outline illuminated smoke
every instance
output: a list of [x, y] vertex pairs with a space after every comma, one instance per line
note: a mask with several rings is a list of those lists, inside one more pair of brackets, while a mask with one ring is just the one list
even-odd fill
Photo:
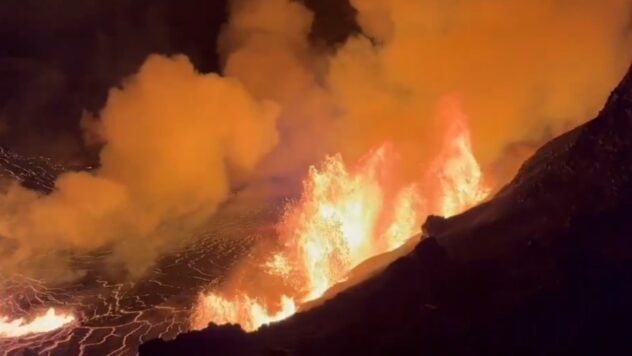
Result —
[[231, 16], [220, 37], [220, 52], [224, 60], [224, 75], [238, 79], [256, 98], [272, 100], [282, 106], [277, 125], [280, 137], [279, 145], [264, 161], [260, 174], [264, 176], [292, 176], [296, 179], [304, 174], [308, 166], [318, 161], [327, 153], [333, 153], [331, 130], [336, 119], [336, 107], [326, 87], [321, 84], [328, 59], [325, 53], [320, 53], [312, 48], [308, 39], [314, 16], [305, 6], [298, 2], [285, 0], [236, 0], [230, 2]]
[[352, 37], [332, 60], [328, 78], [331, 89], [344, 112], [341, 118], [340, 132], [363, 132], [359, 135], [340, 136], [342, 149], [352, 154], [360, 154], [386, 136], [414, 148], [407, 151], [411, 157], [428, 158], [418, 153], [420, 143], [434, 142], [435, 123], [427, 119], [438, 100], [448, 93], [458, 93], [470, 118], [475, 152], [485, 167], [501, 158], [512, 143], [545, 139], [547, 134], [556, 134], [593, 117], [628, 67], [632, 56], [631, 18], [632, 0], [535, 1], [471, 0], [466, 1], [350, 0], [358, 12], [358, 21], [365, 35]]
[[[472, 0], [462, 1], [352, 0], [363, 33], [353, 35], [336, 49], [325, 51], [310, 45], [309, 32], [314, 15], [299, 2], [284, 0], [235, 0], [231, 2], [231, 17], [219, 39], [225, 75], [236, 78], [257, 98], [273, 100], [282, 106], [278, 124], [281, 143], [265, 159], [259, 174], [299, 176], [326, 154], [339, 153], [354, 161], [386, 140], [393, 142], [405, 161], [429, 164], [441, 143], [434, 133], [446, 124], [432, 115], [438, 101], [447, 95], [458, 94], [470, 119], [473, 149], [485, 169], [502, 164], [507, 167], [499, 177], [492, 177], [500, 183], [511, 177], [524, 155], [515, 155], [515, 142], [528, 142], [535, 145], [594, 116], [610, 91], [627, 68], [632, 57], [632, 34], [630, 20], [632, 0], [533, 1]], [[418, 175], [416, 164], [407, 164], [411, 171], [403, 172], [409, 178]]]
[[302, 304], [320, 298], [329, 288], [346, 279], [355, 267], [372, 257], [394, 250], [410, 240], [428, 214], [454, 215], [484, 200], [489, 192], [484, 184], [480, 168], [472, 155], [466, 117], [460, 108], [458, 100], [451, 98], [440, 103], [438, 116], [449, 123], [441, 153], [427, 171], [415, 181], [402, 183], [398, 178], [398, 166], [402, 164], [392, 144], [386, 144], [371, 151], [350, 168], [339, 155], [327, 157], [319, 167], [311, 167], [305, 181], [302, 196], [297, 202], [290, 204], [278, 225], [279, 247], [261, 245], [255, 255], [259, 258], [239, 266], [221, 288], [200, 296], [193, 315], [192, 326], [199, 329], [211, 322], [219, 324], [240, 324], [245, 330], [252, 331], [265, 324], [283, 319], [295, 313]]
[[254, 100], [239, 82], [212, 74], [204, 75], [196, 73], [186, 57], [166, 58], [152, 55], [137, 74], [126, 81], [122, 89], [113, 89], [97, 123], [91, 125], [106, 143], [101, 152], [101, 167], [93, 173], [81, 172], [63, 174], [56, 182], [54, 193], [44, 196], [12, 184], [0, 199], [0, 233], [5, 239], [1, 242], [9, 246], [0, 260], [0, 269], [4, 271], [19, 271], [54, 278], [70, 277], [63, 258], [69, 251], [88, 251], [99, 248], [109, 248], [113, 251], [111, 261], [122, 264], [131, 274], [140, 274], [162, 253], [187, 241], [187, 237], [200, 222], [209, 217], [229, 194], [232, 171], [242, 177], [253, 170], [260, 158], [277, 143], [275, 120], [278, 110], [276, 104]]

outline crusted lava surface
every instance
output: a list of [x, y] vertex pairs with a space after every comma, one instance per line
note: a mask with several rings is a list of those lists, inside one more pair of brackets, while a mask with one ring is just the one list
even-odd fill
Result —
[[[261, 229], [275, 219], [274, 211], [261, 210], [221, 212], [208, 223], [204, 233], [192, 240], [192, 244], [163, 258], [157, 265], [140, 280], [129, 280], [104, 271], [102, 262], [110, 251], [104, 250], [84, 255], [70, 257], [76, 270], [85, 272], [85, 276], [79, 280], [61, 285], [50, 285], [44, 282], [20, 275], [0, 276], [0, 315], [18, 318], [51, 307], [74, 313], [77, 321], [71, 325], [49, 333], [30, 335], [18, 338], [0, 338], [0, 355], [135, 355], [141, 342], [156, 338], [172, 338], [189, 329], [191, 309], [200, 291], [221, 281], [233, 264], [250, 251], [255, 239], [269, 233]], [[58, 175], [69, 170], [90, 169], [90, 167], [74, 167], [55, 162], [45, 157], [29, 157], [0, 148], [0, 177], [11, 178], [30, 188], [46, 194], [54, 189], [54, 181]]]
[[411, 253], [397, 260], [378, 275], [339, 294], [322, 305], [247, 335], [237, 326], [210, 326], [206, 330], [182, 334], [172, 341], [154, 340], [141, 346], [140, 355], [370, 355], [421, 354], [425, 355], [556, 354], [629, 354], [632, 349], [629, 321], [632, 316], [632, 151], [632, 68], [621, 84], [611, 95], [605, 107], [595, 119], [549, 142], [525, 163], [515, 178], [491, 200], [458, 216], [448, 219], [432, 218], [427, 221], [424, 230], [426, 237]]

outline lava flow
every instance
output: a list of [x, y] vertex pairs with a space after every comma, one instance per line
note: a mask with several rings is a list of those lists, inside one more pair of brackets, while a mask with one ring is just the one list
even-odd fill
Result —
[[49, 308], [47, 311], [37, 316], [31, 320], [26, 320], [25, 318], [21, 318], [12, 320], [5, 316], [0, 316], [0, 338], [5, 337], [19, 337], [34, 334], [47, 333], [61, 328], [75, 321], [75, 317], [71, 314], [59, 312], [53, 308]]
[[[263, 325], [289, 317], [304, 303], [319, 298], [333, 285], [345, 280], [352, 269], [367, 259], [400, 247], [417, 232], [422, 221], [429, 214], [454, 215], [480, 202], [490, 193], [485, 186], [480, 168], [473, 155], [465, 116], [456, 100], [446, 100], [441, 106], [440, 117], [449, 123], [442, 149], [423, 177], [416, 182], [401, 183], [393, 176], [399, 159], [393, 144], [387, 143], [372, 151], [352, 167], [348, 167], [340, 155], [328, 156], [319, 168], [312, 167], [304, 184], [303, 194], [297, 202], [287, 205], [285, 213], [277, 227], [279, 240], [274, 253], [268, 246], [261, 248], [256, 262], [247, 264], [238, 269], [221, 290], [201, 295], [194, 311], [192, 327], [196, 329], [204, 328], [210, 322], [217, 324], [240, 324], [246, 331], [254, 331]], [[423, 194], [430, 189], [434, 194]]]

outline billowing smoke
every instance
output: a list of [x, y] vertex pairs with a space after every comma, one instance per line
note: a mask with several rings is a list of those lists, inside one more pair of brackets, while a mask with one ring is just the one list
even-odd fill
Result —
[[341, 46], [325, 51], [310, 45], [309, 30], [314, 18], [309, 10], [299, 2], [284, 0], [234, 0], [231, 7], [231, 16], [220, 39], [225, 75], [238, 78], [255, 97], [274, 100], [283, 107], [279, 122], [281, 143], [264, 164], [267, 175], [305, 172], [305, 165], [313, 163], [327, 153], [342, 152], [346, 159], [353, 160], [387, 140], [395, 142], [408, 164], [401, 173], [416, 177], [435, 154], [445, 126], [436, 113], [438, 104], [444, 97], [459, 97], [470, 120], [476, 155], [499, 184], [509, 179], [529, 152], [547, 139], [594, 116], [629, 65], [632, 54], [632, 0], [590, 1], [517, 1], [485, 0], [463, 1], [351, 0], [362, 33], [352, 35]]
[[[224, 76], [197, 74], [186, 58], [149, 57], [138, 73], [127, 80], [122, 89], [113, 89], [98, 119], [83, 122], [105, 144], [100, 155], [102, 165], [95, 173], [69, 173], [60, 177], [52, 194], [44, 197], [14, 185], [0, 199], [0, 268], [57, 272], [59, 257], [73, 252], [107, 248], [113, 250], [113, 260], [140, 274], [160, 255], [182, 242], [229, 197], [231, 184], [262, 181], [273, 176], [301, 179], [307, 168], [328, 153], [341, 152], [344, 158], [352, 161], [388, 139], [404, 157], [403, 174], [419, 176], [436, 153], [444, 124], [435, 111], [444, 97], [458, 98], [470, 120], [475, 153], [488, 170], [505, 161], [508, 167], [525, 152], [515, 147], [527, 147], [593, 116], [632, 59], [631, 0], [528, 1], [480, 0], [351, 0], [361, 31], [336, 48], [314, 47], [309, 37], [315, 15], [300, 2], [287, 0], [233, 0], [230, 6], [230, 17], [219, 40]], [[513, 173], [513, 168], [498, 175], [495, 180], [504, 181]]]
[[631, 18], [632, 2], [628, 0], [530, 1], [473, 0], [463, 1], [351, 0], [358, 13], [358, 21], [365, 35], [351, 38], [332, 60], [329, 75], [329, 85], [344, 113], [341, 120], [341, 132], [357, 131], [363, 134], [343, 138], [352, 141], [351, 153], [358, 154], [388, 134], [400, 142], [408, 142], [414, 151], [431, 151], [436, 124], [429, 119], [439, 98], [450, 93], [460, 96], [466, 112], [470, 117], [476, 155], [486, 166], [503, 156], [505, 149], [515, 142], [541, 140], [594, 116], [629, 65], [632, 54]]
[[272, 100], [282, 106], [278, 127], [281, 136], [280, 145], [266, 160], [263, 173], [268, 176], [305, 174], [307, 166], [322, 158], [324, 154], [332, 149], [330, 144], [332, 123], [336, 118], [335, 107], [327, 90], [321, 83], [324, 77], [328, 58], [324, 53], [320, 53], [310, 46], [309, 35], [315, 17], [305, 6], [298, 2], [285, 0], [236, 0], [231, 2], [231, 16], [220, 37], [220, 52], [224, 59], [224, 75], [236, 78], [242, 82], [256, 98]]
[[64, 174], [57, 179], [55, 191], [49, 195], [40, 195], [16, 185], [10, 186], [0, 201], [0, 232], [3, 237], [0, 264], [1, 271], [46, 274], [50, 277], [67, 277], [68, 269], [61, 265], [69, 253], [104, 248], [112, 249], [112, 261], [121, 263], [129, 271], [135, 274], [143, 272], [159, 254], [182, 243], [199, 223], [210, 216], [229, 195], [232, 171], [242, 177], [253, 170], [257, 163], [277, 142], [275, 122], [278, 111], [276, 104], [256, 100], [235, 80], [197, 73], [185, 57], [167, 58], [151, 55], [136, 75], [128, 79], [121, 89], [113, 89], [97, 123], [88, 124], [105, 143], [100, 155], [101, 167], [94, 173], [81, 172]]

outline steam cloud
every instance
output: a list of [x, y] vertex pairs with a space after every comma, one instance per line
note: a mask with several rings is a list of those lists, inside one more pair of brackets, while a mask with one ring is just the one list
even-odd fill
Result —
[[311, 46], [308, 37], [313, 17], [306, 7], [292, 1], [237, 0], [232, 2], [231, 18], [222, 35], [220, 49], [224, 57], [224, 74], [239, 79], [256, 97], [273, 100], [283, 107], [279, 122], [281, 143], [263, 166], [274, 173], [304, 172], [304, 166], [321, 158], [324, 152], [340, 152], [351, 161], [388, 139], [395, 142], [409, 164], [402, 173], [417, 177], [438, 146], [436, 140], [445, 126], [436, 116], [437, 104], [445, 96], [458, 96], [471, 120], [476, 155], [484, 166], [494, 170], [496, 180], [501, 184], [512, 176], [519, 162], [543, 141], [594, 116], [627, 68], [632, 57], [632, 1], [626, 0], [589, 1], [460, 1], [352, 0], [362, 32], [352, 36], [341, 46], [327, 53]]
[[69, 251], [88, 251], [100, 248], [111, 248], [113, 262], [122, 262], [129, 271], [135, 274], [142, 273], [160, 253], [179, 245], [198, 223], [209, 217], [230, 192], [230, 171], [250, 172], [257, 163], [278, 141], [274, 125], [278, 110], [276, 104], [254, 100], [239, 82], [214, 75], [199, 75], [185, 57], [166, 58], [151, 55], [136, 75], [126, 82], [123, 89], [113, 89], [98, 124], [89, 125], [107, 142], [101, 152], [101, 167], [94, 173], [81, 172], [64, 174], [57, 179], [55, 191], [49, 195], [40, 195], [13, 184], [0, 199], [0, 231], [4, 239], [0, 267], [2, 271], [43, 274], [50, 278], [68, 277], [69, 270], [58, 264]]
[[341, 125], [343, 133], [353, 129], [363, 132], [350, 149], [355, 153], [363, 151], [367, 145], [385, 135], [391, 135], [398, 141], [412, 144], [413, 157], [419, 151], [431, 151], [436, 122], [428, 120], [439, 98], [451, 92], [461, 97], [465, 111], [470, 118], [475, 152], [479, 160], [486, 166], [501, 158], [510, 143], [528, 140], [542, 140], [547, 133], [559, 133], [594, 116], [629, 65], [632, 54], [632, 39], [630, 29], [631, 2], [626, 0], [590, 1], [461, 1], [351, 0], [358, 13], [358, 20], [366, 36], [351, 38], [332, 61], [329, 82], [345, 113]]
[[[97, 123], [88, 121], [86, 126], [106, 143], [101, 153], [101, 167], [94, 173], [69, 173], [60, 177], [51, 196], [41, 196], [12, 184], [0, 200], [0, 270], [49, 270], [59, 256], [71, 251], [87, 251], [104, 247], [113, 248], [113, 259], [140, 274], [160, 255], [184, 240], [187, 231], [194, 231], [228, 197], [236, 176], [247, 183], [275, 176], [301, 178], [306, 166], [319, 160], [326, 153], [340, 152], [350, 161], [389, 139], [405, 158], [402, 175], [418, 175], [436, 152], [438, 133], [445, 128], [434, 111], [444, 96], [458, 96], [470, 120], [475, 153], [488, 170], [502, 162], [505, 167], [520, 161], [528, 151], [514, 149], [519, 144], [537, 142], [593, 117], [632, 59], [631, 0], [526, 1], [478, 0], [461, 1], [351, 0], [363, 33], [353, 35], [336, 49], [315, 48], [308, 39], [314, 18], [312, 12], [299, 2], [284, 0], [233, 0], [230, 6], [231, 16], [219, 40], [224, 76], [197, 74], [186, 58], [150, 56], [137, 74], [128, 80], [122, 89], [113, 89]], [[501, 183], [514, 171], [505, 169], [493, 178]]]

